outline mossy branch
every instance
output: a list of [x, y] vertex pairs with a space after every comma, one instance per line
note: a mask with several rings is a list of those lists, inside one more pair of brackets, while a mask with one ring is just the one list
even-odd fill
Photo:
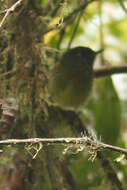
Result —
[[90, 146], [94, 147], [97, 151], [100, 151], [102, 149], [106, 149], [124, 154], [127, 156], [127, 151], [126, 149], [111, 145], [100, 142], [95, 139], [96, 140], [93, 140], [90, 138], [86, 136], [85, 137], [71, 138], [73, 137], [61, 138], [37, 138], [21, 139], [14, 139], [0, 140], [0, 144], [13, 144], [30, 143], [42, 143], [46, 145], [62, 144], [67, 145], [71, 144], [72, 145], [81, 145]]

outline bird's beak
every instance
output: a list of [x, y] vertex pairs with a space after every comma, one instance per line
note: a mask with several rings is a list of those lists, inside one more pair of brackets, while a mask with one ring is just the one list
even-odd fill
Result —
[[102, 53], [104, 50], [105, 49], [101, 49], [97, 51], [96, 50], [96, 54]]

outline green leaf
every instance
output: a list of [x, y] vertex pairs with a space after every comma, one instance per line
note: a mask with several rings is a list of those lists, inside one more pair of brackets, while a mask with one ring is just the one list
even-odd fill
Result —
[[105, 79], [101, 79], [103, 80], [99, 81], [98, 92], [98, 99], [97, 99], [94, 111], [95, 121], [95, 128], [97, 132], [98, 136], [100, 136], [104, 142], [114, 144], [116, 144], [117, 141], [120, 133], [121, 119], [121, 109], [120, 102], [119, 98], [115, 89], [111, 78], [107, 78]]

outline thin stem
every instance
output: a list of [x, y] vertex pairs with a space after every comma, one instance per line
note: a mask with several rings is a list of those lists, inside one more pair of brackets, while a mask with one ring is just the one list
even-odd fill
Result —
[[77, 21], [72, 32], [72, 34], [69, 42], [68, 45], [67, 49], [70, 49], [71, 45], [77, 30], [82, 16], [84, 11], [83, 9], [79, 14], [78, 17]]
[[6, 19], [11, 12], [15, 12], [13, 11], [17, 8], [16, 7], [20, 5], [20, 3], [24, 0], [20, 0], [18, 1], [10, 7], [10, 8], [3, 11], [1, 12], [4, 13], [5, 11], [5, 14], [1, 22], [0, 23], [0, 28], [1, 28]]

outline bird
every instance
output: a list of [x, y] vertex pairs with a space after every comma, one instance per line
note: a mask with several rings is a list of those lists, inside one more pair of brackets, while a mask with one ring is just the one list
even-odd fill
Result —
[[93, 69], [93, 65], [96, 55], [102, 52], [102, 50], [96, 51], [94, 51], [88, 47], [78, 46], [80, 47], [75, 47], [68, 50], [63, 54], [59, 60], [59, 63], [55, 65], [53, 69], [50, 72], [49, 77], [48, 88], [49, 92], [54, 99], [58, 105], [64, 109], [70, 110], [74, 110], [79, 108], [86, 103], [91, 93], [94, 75]]

